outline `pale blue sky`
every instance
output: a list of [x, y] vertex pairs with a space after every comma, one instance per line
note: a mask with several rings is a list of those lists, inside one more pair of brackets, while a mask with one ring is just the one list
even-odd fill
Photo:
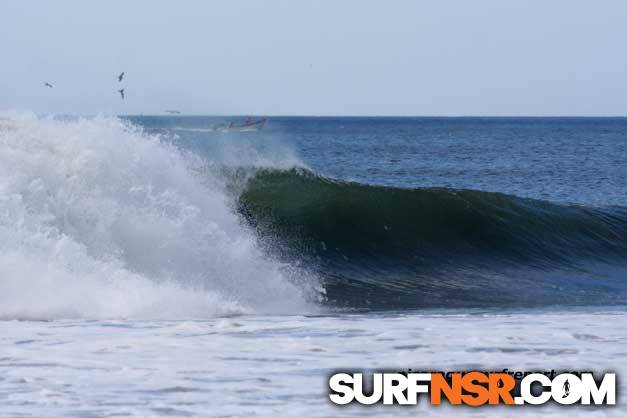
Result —
[[[627, 3], [623, 0], [585, 1], [574, 0], [374, 1], [274, 1], [170, 1], [0, 0], [0, 109], [27, 109], [42, 113], [159, 113], [168, 108], [195, 114], [402, 115], [627, 115]], [[118, 98], [116, 74], [125, 70], [126, 102]], [[46, 80], [56, 85], [53, 90], [42, 87]]]

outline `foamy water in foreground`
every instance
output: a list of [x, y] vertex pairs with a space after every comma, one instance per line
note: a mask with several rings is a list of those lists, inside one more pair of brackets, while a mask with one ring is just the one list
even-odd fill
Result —
[[199, 321], [104, 321], [0, 322], [0, 401], [3, 416], [69, 417], [227, 416], [417, 416], [417, 410], [412, 407], [337, 407], [328, 402], [327, 379], [331, 372], [340, 369], [410, 368], [543, 370], [553, 369], [615, 371], [619, 377], [617, 407], [497, 407], [469, 408], [433, 407], [423, 404], [417, 407], [421, 416], [479, 416], [502, 417], [536, 416], [540, 413], [555, 416], [622, 417], [627, 414], [626, 395], [619, 385], [626, 371], [627, 314], [623, 312], [563, 312], [558, 313], [464, 314], [429, 314], [305, 316], [254, 316], [221, 318]]

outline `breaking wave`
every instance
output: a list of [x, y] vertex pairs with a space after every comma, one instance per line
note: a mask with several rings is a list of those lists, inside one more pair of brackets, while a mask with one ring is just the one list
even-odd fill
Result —
[[409, 189], [361, 184], [326, 178], [308, 170], [279, 145], [263, 140], [264, 154], [259, 156], [249, 140], [218, 137], [208, 141], [151, 135], [129, 121], [104, 117], [77, 119], [40, 118], [27, 113], [0, 114], [0, 319], [104, 318], [181, 318], [239, 314], [303, 313], [317, 311], [322, 300], [324, 306], [375, 309], [457, 307], [588, 305], [624, 304], [627, 300], [627, 207], [598, 208], [555, 203], [490, 192], [441, 188]]
[[255, 236], [243, 226], [218, 178], [199, 178], [196, 168], [207, 164], [203, 160], [116, 118], [100, 117], [70, 120], [37, 117], [31, 114], [9, 113], [0, 117], [0, 318], [13, 319], [164, 317], [201, 317], [252, 312], [257, 313], [303, 312], [310, 309], [308, 287], [315, 281], [287, 264], [271, 259], [260, 250]]

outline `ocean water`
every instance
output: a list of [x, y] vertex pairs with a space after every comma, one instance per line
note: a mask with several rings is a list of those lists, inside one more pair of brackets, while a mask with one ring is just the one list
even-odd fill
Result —
[[[624, 374], [627, 336], [627, 194], [627, 118], [270, 118], [262, 132], [215, 132], [212, 127], [232, 119], [203, 117], [43, 117], [11, 111], [0, 115], [0, 409], [2, 416], [270, 416], [416, 415], [414, 408], [335, 407], [327, 398], [327, 379], [334, 370], [407, 368], [616, 371]], [[558, 415], [625, 416], [625, 397], [619, 387], [619, 405], [605, 408], [457, 408], [418, 406], [421, 416], [517, 416]]]

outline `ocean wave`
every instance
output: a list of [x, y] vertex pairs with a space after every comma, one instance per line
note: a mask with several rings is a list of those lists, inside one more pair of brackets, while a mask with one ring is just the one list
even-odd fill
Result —
[[625, 302], [625, 268], [627, 261], [627, 209], [622, 207], [598, 208], [560, 204], [498, 193], [440, 188], [409, 189], [368, 185], [325, 178], [305, 169], [278, 170], [262, 169], [249, 179], [239, 198], [239, 211], [267, 242], [269, 248], [287, 259], [299, 259], [323, 277], [329, 301], [343, 306], [384, 308], [437, 306], [442, 307], [506, 305], [605, 304]]
[[620, 207], [599, 208], [555, 203], [490, 192], [441, 188], [396, 188], [355, 183], [323, 177], [302, 166], [290, 150], [264, 141], [261, 151], [246, 141], [192, 141], [151, 135], [129, 122], [107, 117], [61, 119], [40, 118], [30, 114], [12, 113], [0, 117], [0, 319], [199, 317], [245, 313], [306, 313], [319, 309], [312, 301], [323, 301], [323, 306], [378, 309], [395, 309], [436, 307], [547, 306], [570, 304], [597, 305], [624, 304], [627, 300], [627, 208]]

